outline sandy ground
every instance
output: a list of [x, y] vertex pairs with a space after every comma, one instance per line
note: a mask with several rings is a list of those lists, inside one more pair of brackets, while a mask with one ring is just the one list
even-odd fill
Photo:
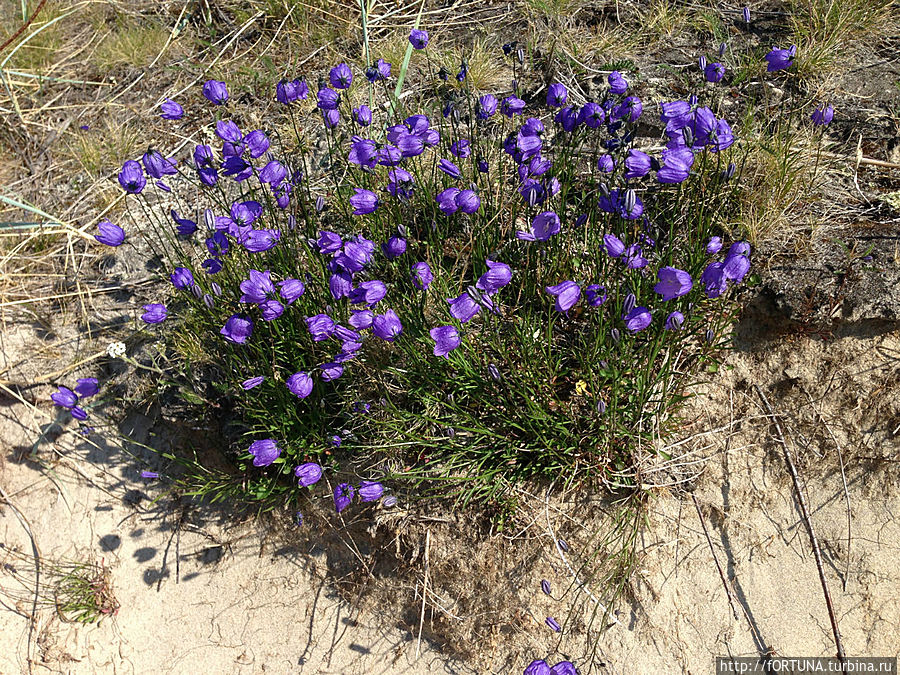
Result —
[[[381, 532], [406, 528], [404, 548], [419, 552], [386, 573], [369, 573], [372, 582], [345, 584], [346, 538], [319, 542], [316, 528], [281, 528], [277, 536], [260, 521], [234, 518], [227, 510], [190, 508], [139, 477], [141, 464], [95, 436], [93, 443], [77, 436], [70, 421], [63, 433], [45, 396], [26, 404], [5, 397], [0, 417], [3, 454], [0, 483], [10, 502], [0, 508], [4, 563], [16, 565], [22, 585], [6, 566], [0, 576], [0, 673], [517, 673], [533, 658], [572, 658], [583, 673], [710, 673], [715, 655], [834, 655], [835, 646], [812, 551], [793, 493], [783, 454], [753, 385], [759, 384], [779, 414], [788, 445], [803, 480], [846, 653], [897, 656], [900, 651], [900, 492], [897, 477], [900, 443], [900, 336], [888, 326], [846, 331], [827, 341], [814, 337], [760, 335], [752, 320], [724, 365], [687, 407], [683, 438], [670, 461], [647, 466], [648, 520], [639, 540], [640, 566], [602, 635], [590, 621], [593, 588], [572, 583], [579, 555], [590, 549], [590, 536], [606, 526], [601, 505], [566, 495], [523, 514], [520, 529], [503, 533], [473, 532], [456, 513], [411, 527], [407, 517], [372, 515]], [[27, 525], [44, 561], [39, 597], [52, 596], [51, 563], [71, 559], [103, 561], [110, 568], [119, 614], [90, 627], [62, 622], [46, 603], [33, 612], [34, 578]], [[137, 411], [124, 422], [135, 441], [166, 445], [167, 424], [150, 411]], [[5, 342], [9, 350], [35, 339], [25, 329]], [[563, 561], [550, 533], [566, 536], [571, 548]], [[559, 637], [543, 624], [545, 616], [557, 616], [565, 628]], [[552, 582], [553, 599], [539, 592], [542, 577]], [[430, 588], [423, 615], [419, 578]], [[683, 488], [692, 476], [696, 503]], [[597, 638], [593, 655], [585, 645]], [[716, 564], [728, 580], [727, 593]], [[430, 539], [422, 556], [423, 534]]]

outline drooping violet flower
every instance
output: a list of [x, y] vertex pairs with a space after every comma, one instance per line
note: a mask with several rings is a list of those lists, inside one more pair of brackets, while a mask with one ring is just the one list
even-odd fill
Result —
[[202, 93], [208, 100], [216, 105], [222, 105], [226, 103], [229, 97], [226, 85], [224, 82], [215, 80], [207, 80], [202, 87]]
[[480, 119], [484, 120], [493, 116], [496, 112], [498, 108], [498, 100], [492, 94], [487, 94], [480, 97], [478, 101], [476, 115]]
[[348, 89], [352, 83], [353, 75], [349, 66], [345, 63], [341, 63], [330, 70], [329, 79], [331, 85], [337, 89]]
[[458, 331], [455, 327], [448, 325], [433, 328], [428, 332], [435, 342], [435, 346], [433, 352], [435, 356], [441, 356], [447, 358], [447, 355], [461, 344], [461, 340]]
[[276, 246], [280, 239], [282, 233], [277, 229], [263, 229], [259, 230], [249, 230], [240, 242], [248, 252], [255, 253], [267, 251]]
[[654, 287], [654, 292], [662, 296], [663, 301], [668, 301], [687, 294], [693, 288], [693, 282], [689, 273], [685, 271], [670, 266], [666, 266], [658, 269], [658, 277], [659, 281]]
[[184, 114], [184, 110], [182, 106], [173, 100], [165, 98], [160, 107], [162, 111], [160, 115], [161, 118], [169, 120], [178, 120], [182, 118]]
[[313, 387], [313, 381], [308, 372], [298, 372], [291, 375], [286, 382], [286, 386], [289, 391], [300, 399], [304, 399], [311, 394]]
[[531, 229], [527, 232], [516, 231], [516, 238], [527, 241], [547, 241], [553, 236], [559, 233], [561, 228], [560, 220], [557, 214], [551, 211], [545, 211], [540, 213], [533, 219]]
[[546, 98], [546, 102], [549, 107], [560, 108], [566, 104], [568, 93], [567, 89], [562, 83], [554, 83], [549, 86]]
[[500, 112], [504, 115], [510, 118], [516, 115], [521, 114], [525, 107], [525, 102], [521, 99], [515, 96], [511, 96], [504, 98], [500, 105]]
[[721, 250], [723, 244], [720, 236], [712, 236], [709, 240], [707, 244], [705, 249], [707, 254], [713, 255]]
[[419, 50], [423, 49], [427, 46], [429, 39], [428, 31], [418, 29], [414, 29], [410, 31], [409, 40], [414, 49]]
[[304, 283], [297, 279], [290, 278], [279, 282], [280, 295], [289, 306], [291, 304], [297, 299], [303, 295], [305, 288]]
[[458, 139], [451, 144], [450, 151], [454, 157], [462, 159], [468, 158], [471, 154], [471, 144], [469, 140], [465, 139]]
[[390, 238], [387, 242], [383, 243], [381, 248], [383, 252], [388, 259], [392, 260], [400, 256], [406, 252], [407, 246], [406, 239], [395, 236]]
[[341, 483], [334, 488], [333, 494], [333, 498], [336, 510], [339, 514], [349, 506], [355, 493], [353, 486], [348, 483]]
[[330, 362], [320, 365], [319, 367], [322, 372], [321, 379], [326, 382], [339, 378], [343, 374], [344, 370], [343, 366], [336, 362]]
[[712, 262], [705, 268], [700, 280], [704, 287], [708, 298], [717, 298], [727, 290], [727, 279], [724, 274], [723, 269], [723, 264], [719, 262]]
[[90, 377], [88, 378], [79, 378], [76, 383], [75, 391], [80, 399], [92, 397], [99, 392], [99, 383], [97, 378]]
[[53, 393], [50, 397], [53, 402], [57, 406], [70, 410], [78, 404], [78, 396], [69, 388], [60, 385], [57, 392]]
[[456, 298], [448, 298], [447, 301], [450, 306], [450, 311], [451, 315], [462, 323], [466, 323], [479, 313], [481, 305], [473, 299], [467, 291]]
[[308, 487], [318, 482], [321, 478], [323, 474], [322, 466], [314, 462], [309, 462], [298, 466], [294, 470], [294, 474], [298, 479], [298, 486], [303, 487]]
[[608, 255], [613, 258], [618, 258], [625, 252], [625, 245], [616, 235], [608, 234], [603, 237], [604, 247]]
[[750, 267], [750, 263], [749, 258], [740, 253], [730, 253], [726, 258], [722, 267], [722, 272], [725, 279], [736, 283], [740, 283], [746, 275]]
[[438, 208], [446, 215], [451, 215], [459, 209], [456, 199], [460, 192], [459, 188], [447, 188], [436, 195], [435, 199], [438, 205]]
[[372, 327], [374, 334], [381, 339], [391, 343], [403, 332], [403, 327], [397, 314], [392, 310], [388, 310], [383, 314], [374, 316]]
[[144, 322], [150, 324], [155, 324], [163, 322], [167, 318], [168, 314], [167, 308], [164, 304], [152, 303], [151, 304], [143, 305], [144, 312], [141, 317]]
[[605, 173], [610, 173], [615, 170], [616, 163], [613, 157], [609, 155], [602, 155], [598, 160], [597, 165], [599, 170]]
[[626, 248], [622, 256], [622, 261], [628, 269], [640, 269], [648, 265], [648, 260], [643, 256], [641, 246], [638, 244], [633, 244]]
[[569, 661], [561, 661], [553, 666], [550, 671], [550, 675], [579, 675], [573, 663]]
[[245, 390], [249, 390], [254, 388], [260, 385], [265, 380], [265, 376], [256, 376], [243, 381], [240, 386]]
[[355, 194], [350, 198], [350, 202], [354, 209], [354, 215], [365, 215], [373, 213], [378, 207], [380, 203], [378, 197], [374, 192], [365, 189], [355, 188]]
[[613, 71], [608, 76], [607, 80], [609, 84], [611, 93], [618, 95], [624, 94], [627, 90], [629, 85], [621, 73], [617, 71]]
[[446, 159], [441, 159], [438, 164], [438, 169], [452, 178], [458, 179], [461, 175], [460, 169], [452, 162]]
[[265, 439], [254, 441], [250, 446], [248, 451], [253, 458], [253, 465], [259, 467], [265, 467], [271, 465], [281, 455], [281, 449], [273, 439]]
[[433, 274], [431, 269], [427, 262], [422, 261], [414, 264], [411, 269], [413, 284], [420, 290], [426, 290], [434, 279]]
[[387, 293], [387, 288], [383, 282], [378, 280], [369, 280], [361, 283], [349, 293], [349, 299], [352, 304], [360, 304], [364, 303], [371, 307], [378, 303]]
[[122, 168], [118, 174], [118, 182], [127, 194], [138, 194], [142, 191], [146, 184], [146, 179], [140, 164], [137, 161], [129, 160], [124, 163]]
[[170, 276], [170, 280], [174, 287], [179, 290], [188, 289], [195, 285], [195, 281], [192, 273], [190, 269], [182, 267], [176, 267]]
[[125, 238], [125, 231], [119, 226], [114, 224], [107, 220], [103, 220], [98, 225], [98, 234], [94, 235], [97, 241], [105, 245], [112, 247], [117, 247], [123, 243]]
[[323, 111], [328, 111], [337, 109], [340, 99], [340, 94], [332, 89], [325, 87], [319, 90], [317, 94], [317, 107]]
[[550, 668], [546, 661], [542, 659], [536, 659], [527, 666], [523, 672], [523, 675], [550, 675]]
[[726, 69], [722, 63], [715, 62], [707, 65], [704, 69], [704, 75], [706, 80], [711, 83], [717, 83], [721, 81], [725, 75]]
[[645, 176], [651, 170], [651, 157], [644, 152], [631, 148], [625, 160], [625, 168], [624, 177], [629, 180]]
[[348, 323], [356, 329], [359, 330], [363, 330], [371, 327], [374, 319], [374, 313], [370, 310], [367, 309], [363, 310], [352, 310]]
[[556, 297], [555, 305], [554, 307], [557, 312], [564, 313], [573, 307], [578, 301], [581, 295], [581, 289], [574, 281], [566, 280], [554, 286], [548, 286], [544, 288], [546, 292]]
[[326, 314], [321, 313], [304, 319], [308, 329], [314, 341], [322, 341], [328, 339], [334, 333], [335, 325], [334, 321]]
[[479, 209], [481, 204], [480, 199], [476, 192], [470, 189], [462, 190], [456, 195], [455, 201], [460, 211], [466, 214], [475, 214]]
[[773, 72], [790, 68], [793, 64], [792, 60], [797, 49], [793, 45], [790, 49], [774, 48], [765, 56], [767, 63], [767, 72]]
[[512, 272], [510, 267], [504, 263], [486, 259], [485, 263], [489, 270], [480, 276], [474, 288], [488, 295], [492, 295], [511, 281]]
[[562, 629], [559, 623], [552, 617], [546, 617], [545, 623], [553, 630], [558, 633], [561, 632]]
[[361, 126], [366, 127], [372, 123], [373, 115], [371, 108], [368, 106], [363, 104], [353, 110], [352, 116], [354, 121]]
[[228, 318], [220, 333], [226, 340], [235, 344], [244, 344], [248, 340], [252, 333], [253, 327], [252, 321], [246, 315], [236, 314]]
[[811, 119], [814, 125], [819, 126], [827, 126], [832, 121], [834, 114], [834, 109], [832, 105], [821, 105], [815, 109], [811, 115]]
[[635, 333], [645, 329], [649, 326], [652, 320], [651, 312], [646, 307], [640, 306], [636, 306], [624, 316], [625, 327], [631, 332]]
[[383, 495], [384, 489], [383, 485], [377, 481], [372, 481], [362, 480], [358, 492], [358, 493], [362, 502], [369, 502], [378, 500]]

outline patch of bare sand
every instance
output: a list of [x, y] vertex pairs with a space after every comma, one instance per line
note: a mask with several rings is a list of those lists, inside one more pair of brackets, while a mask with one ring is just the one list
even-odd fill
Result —
[[[835, 650], [817, 571], [782, 454], [753, 385], [762, 387], [779, 416], [806, 489], [845, 648], [849, 655], [898, 655], [900, 644], [900, 586], [897, 470], [900, 415], [900, 340], [897, 333], [860, 330], [827, 342], [803, 337], [745, 341], [687, 406], [684, 442], [672, 450], [674, 459], [646, 466], [645, 483], [664, 486], [648, 490], [647, 522], [638, 539], [639, 569], [604, 626], [591, 592], [603, 600], [589, 561], [603, 558], [596, 535], [610, 528], [610, 501], [577, 496], [524, 494], [516, 525], [497, 533], [459, 513], [374, 512], [335, 539], [313, 519], [305, 529], [280, 528], [277, 534], [263, 522], [237, 522], [223, 511], [197, 509], [163, 495], [139, 478], [140, 463], [125, 459], [100, 441], [96, 447], [47, 426], [56, 415], [43, 401], [34, 408], [6, 400], [0, 430], [5, 451], [0, 484], [29, 523], [44, 559], [102, 559], [110, 567], [120, 613], [97, 628], [63, 624], [49, 607], [38, 610], [29, 636], [31, 609], [27, 591], [12, 598], [6, 576], [0, 576], [7, 611], [0, 612], [0, 673], [27, 672], [29, 653], [34, 672], [319, 673], [520, 672], [533, 657], [572, 658], [583, 672], [642, 673], [710, 672], [715, 655], [832, 655]], [[0, 520], [4, 544], [30, 552], [24, 530], [10, 507], [2, 506]], [[131, 420], [145, 441], [152, 430], [165, 440], [164, 424], [151, 415]], [[38, 452], [43, 467], [24, 459], [42, 432], [48, 432]], [[709, 533], [709, 541], [684, 481], [696, 473], [693, 491]], [[559, 636], [543, 625], [547, 615], [557, 618], [565, 628]], [[837, 448], [841, 448], [850, 512], [848, 547], [848, 516]], [[564, 562], [552, 535], [570, 542]], [[540, 592], [541, 578], [551, 581], [552, 598]], [[421, 611], [426, 559], [428, 570], [425, 612]], [[727, 579], [727, 593], [712, 553]]]

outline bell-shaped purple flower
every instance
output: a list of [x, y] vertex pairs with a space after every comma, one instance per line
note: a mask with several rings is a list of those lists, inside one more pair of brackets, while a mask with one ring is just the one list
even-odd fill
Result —
[[435, 342], [435, 346], [433, 352], [435, 356], [442, 356], [446, 358], [448, 354], [459, 346], [461, 342], [460, 336], [456, 328], [449, 325], [435, 327], [428, 332]]
[[712, 298], [717, 298], [727, 290], [727, 279], [724, 274], [723, 269], [723, 264], [719, 262], [713, 262], [707, 266], [701, 276], [700, 282], [704, 286], [707, 297]]
[[459, 208], [456, 198], [460, 194], [460, 190], [457, 188], [447, 188], [436, 195], [435, 199], [440, 210], [446, 215], [450, 215], [456, 212]]
[[622, 75], [622, 74], [617, 71], [613, 71], [608, 75], [607, 80], [609, 84], [611, 93], [618, 95], [624, 94], [628, 88], [628, 83]]
[[546, 98], [546, 102], [548, 106], [556, 108], [564, 106], [567, 100], [568, 92], [565, 86], [560, 83], [554, 83], [549, 86]]
[[462, 159], [468, 158], [471, 154], [471, 144], [469, 140], [465, 139], [460, 139], [453, 142], [450, 147], [450, 151], [453, 156]]
[[172, 120], [180, 120], [184, 115], [184, 110], [182, 106], [173, 100], [165, 98], [160, 107], [162, 111], [160, 115], [163, 119]]
[[249, 453], [253, 458], [253, 464], [257, 467], [265, 467], [271, 465], [281, 455], [281, 449], [273, 439], [264, 439], [253, 442], [249, 448]]
[[364, 303], [371, 307], [378, 303], [382, 299], [384, 298], [387, 292], [387, 288], [383, 282], [378, 280], [369, 280], [361, 283], [349, 293], [349, 298], [352, 304], [360, 304]]
[[383, 314], [374, 316], [372, 327], [374, 334], [381, 339], [391, 343], [403, 332], [403, 327], [397, 314], [392, 310], [388, 310]]
[[353, 109], [352, 116], [354, 121], [361, 126], [366, 127], [372, 124], [373, 114], [371, 108], [366, 105], [361, 105], [358, 107]]
[[179, 290], [188, 289], [195, 285], [194, 277], [190, 269], [182, 267], [176, 267], [170, 276], [170, 280], [174, 287]]
[[489, 269], [478, 280], [475, 286], [478, 290], [488, 295], [492, 295], [511, 281], [512, 272], [510, 267], [504, 263], [486, 259], [485, 263]]
[[556, 297], [555, 310], [562, 313], [568, 312], [578, 301], [581, 295], [581, 289], [574, 281], [566, 280], [554, 286], [549, 286], [545, 287], [546, 292]]
[[314, 341], [322, 341], [328, 339], [334, 333], [335, 323], [327, 314], [321, 313], [304, 319], [308, 329]]
[[819, 126], [826, 126], [832, 121], [834, 114], [834, 109], [832, 105], [819, 105], [810, 116], [814, 125]]
[[58, 391], [50, 395], [50, 397], [54, 404], [65, 409], [70, 410], [78, 404], [78, 396], [70, 389], [64, 386], [58, 386]]
[[244, 344], [248, 340], [252, 333], [253, 327], [252, 321], [243, 314], [235, 314], [228, 318], [220, 333], [227, 340], [235, 344]]
[[280, 289], [280, 295], [289, 306], [291, 304], [297, 299], [302, 296], [305, 290], [303, 282], [296, 279], [290, 278], [279, 282], [278, 285]]
[[550, 666], [542, 659], [538, 659], [533, 661], [527, 666], [523, 672], [523, 675], [551, 675]]
[[250, 390], [262, 384], [265, 379], [265, 376], [255, 376], [243, 381], [240, 386], [245, 390]]
[[598, 307], [603, 305], [606, 301], [608, 297], [605, 286], [598, 284], [591, 284], [584, 289], [585, 300], [591, 307]]
[[494, 95], [488, 94], [480, 97], [478, 101], [476, 115], [478, 118], [483, 120], [492, 117], [496, 112], [498, 108], [498, 101]]
[[298, 486], [303, 487], [308, 487], [318, 482], [321, 478], [323, 474], [322, 466], [314, 462], [308, 462], [298, 466], [294, 470], [294, 474], [298, 481]]
[[394, 259], [400, 256], [406, 252], [407, 246], [406, 239], [395, 236], [390, 238], [387, 242], [383, 243], [381, 248], [383, 252], [388, 259]]
[[645, 307], [641, 306], [636, 306], [623, 317], [626, 327], [630, 332], [635, 333], [645, 329], [650, 325], [652, 318], [651, 312]]
[[500, 112], [504, 115], [510, 118], [516, 115], [521, 114], [525, 107], [525, 102], [521, 99], [515, 96], [511, 96], [504, 98], [500, 105]]
[[750, 268], [750, 263], [749, 258], [740, 253], [730, 253], [726, 257], [722, 268], [722, 272], [725, 279], [736, 283], [740, 283], [746, 275]]
[[455, 200], [459, 210], [466, 214], [473, 214], [479, 210], [481, 204], [480, 199], [475, 191], [470, 189], [461, 190], [456, 196]]
[[433, 280], [433, 274], [431, 269], [427, 262], [422, 261], [414, 264], [411, 269], [413, 284], [420, 290], [426, 290]]
[[322, 372], [321, 379], [326, 382], [339, 378], [343, 374], [344, 370], [343, 366], [336, 362], [329, 362], [331, 363], [326, 363], [319, 366]]
[[602, 155], [598, 160], [597, 164], [598, 170], [599, 170], [605, 173], [610, 173], [615, 170], [616, 164], [614, 158], [610, 155]]
[[348, 483], [341, 483], [334, 488], [333, 494], [333, 498], [336, 510], [339, 514], [349, 506], [355, 493], [353, 486]]
[[685, 271], [670, 266], [666, 266], [659, 269], [658, 274], [659, 281], [654, 287], [654, 291], [661, 296], [663, 301], [668, 301], [686, 294], [693, 288], [693, 282], [689, 273]]
[[80, 399], [91, 397], [95, 395], [99, 392], [99, 383], [97, 378], [79, 378], [76, 383], [75, 391]]
[[287, 169], [281, 163], [276, 160], [272, 160], [267, 163], [259, 173], [259, 179], [261, 183], [269, 184], [273, 186], [277, 185], [283, 181], [287, 175]]
[[229, 97], [226, 85], [224, 82], [215, 80], [209, 80], [204, 83], [202, 90], [203, 96], [216, 105], [222, 105], [227, 102]]
[[651, 170], [651, 157], [644, 152], [631, 148], [625, 160], [625, 171], [624, 175], [626, 179], [635, 179], [646, 175]]
[[720, 236], [712, 236], [709, 240], [707, 244], [705, 249], [707, 254], [713, 255], [721, 250], [723, 244]]
[[414, 29], [410, 31], [409, 40], [414, 49], [419, 50], [423, 49], [427, 46], [429, 39], [428, 31], [418, 29]]
[[330, 70], [329, 76], [329, 80], [332, 86], [336, 89], [348, 89], [352, 83], [353, 75], [349, 66], [345, 63], [341, 63]]
[[362, 502], [366, 502], [377, 501], [383, 495], [384, 489], [383, 485], [379, 482], [375, 481], [370, 481], [362, 480], [358, 492], [358, 493]]
[[374, 192], [365, 189], [355, 188], [355, 194], [350, 198], [350, 202], [354, 209], [354, 215], [365, 215], [373, 213], [378, 207], [380, 203], [378, 197]]
[[352, 310], [348, 322], [349, 324], [358, 330], [363, 330], [372, 326], [374, 318], [374, 313], [370, 310], [367, 309], [363, 310]]
[[721, 81], [725, 75], [726, 69], [722, 63], [715, 62], [717, 63], [711, 63], [705, 66], [704, 71], [704, 76], [707, 81], [713, 83], [717, 83]]
[[450, 311], [451, 315], [462, 323], [466, 323], [479, 313], [481, 306], [478, 302], [477, 303], [467, 291], [456, 298], [448, 298], [447, 301], [450, 306]]
[[308, 372], [298, 372], [291, 375], [286, 382], [286, 386], [289, 391], [300, 399], [304, 399], [311, 394], [313, 387], [313, 381]]
[[792, 60], [796, 51], [795, 46], [789, 49], [785, 49], [774, 47], [765, 57], [767, 64], [767, 72], [774, 72], [792, 67], [793, 61]]
[[163, 322], [168, 317], [168, 311], [165, 305], [156, 303], [143, 305], [144, 312], [141, 317], [144, 322], [150, 324], [155, 324]]
[[118, 182], [126, 193], [137, 194], [141, 192], [147, 183], [141, 166], [137, 161], [129, 160], [124, 163], [122, 168], [118, 174]]
[[618, 258], [625, 252], [625, 245], [617, 236], [610, 234], [606, 234], [603, 239], [604, 243], [604, 247], [608, 255], [613, 258]]
[[553, 236], [559, 233], [561, 228], [560, 220], [557, 214], [551, 211], [544, 211], [534, 217], [530, 231], [526, 232], [515, 232], [518, 239], [529, 241], [547, 241]]
[[125, 238], [125, 231], [119, 226], [114, 224], [107, 220], [103, 220], [98, 225], [98, 234], [94, 235], [97, 241], [105, 245], [112, 247], [116, 247], [122, 244]]
[[460, 169], [452, 162], [446, 159], [441, 159], [438, 164], [438, 169], [452, 178], [458, 179], [461, 175]]

